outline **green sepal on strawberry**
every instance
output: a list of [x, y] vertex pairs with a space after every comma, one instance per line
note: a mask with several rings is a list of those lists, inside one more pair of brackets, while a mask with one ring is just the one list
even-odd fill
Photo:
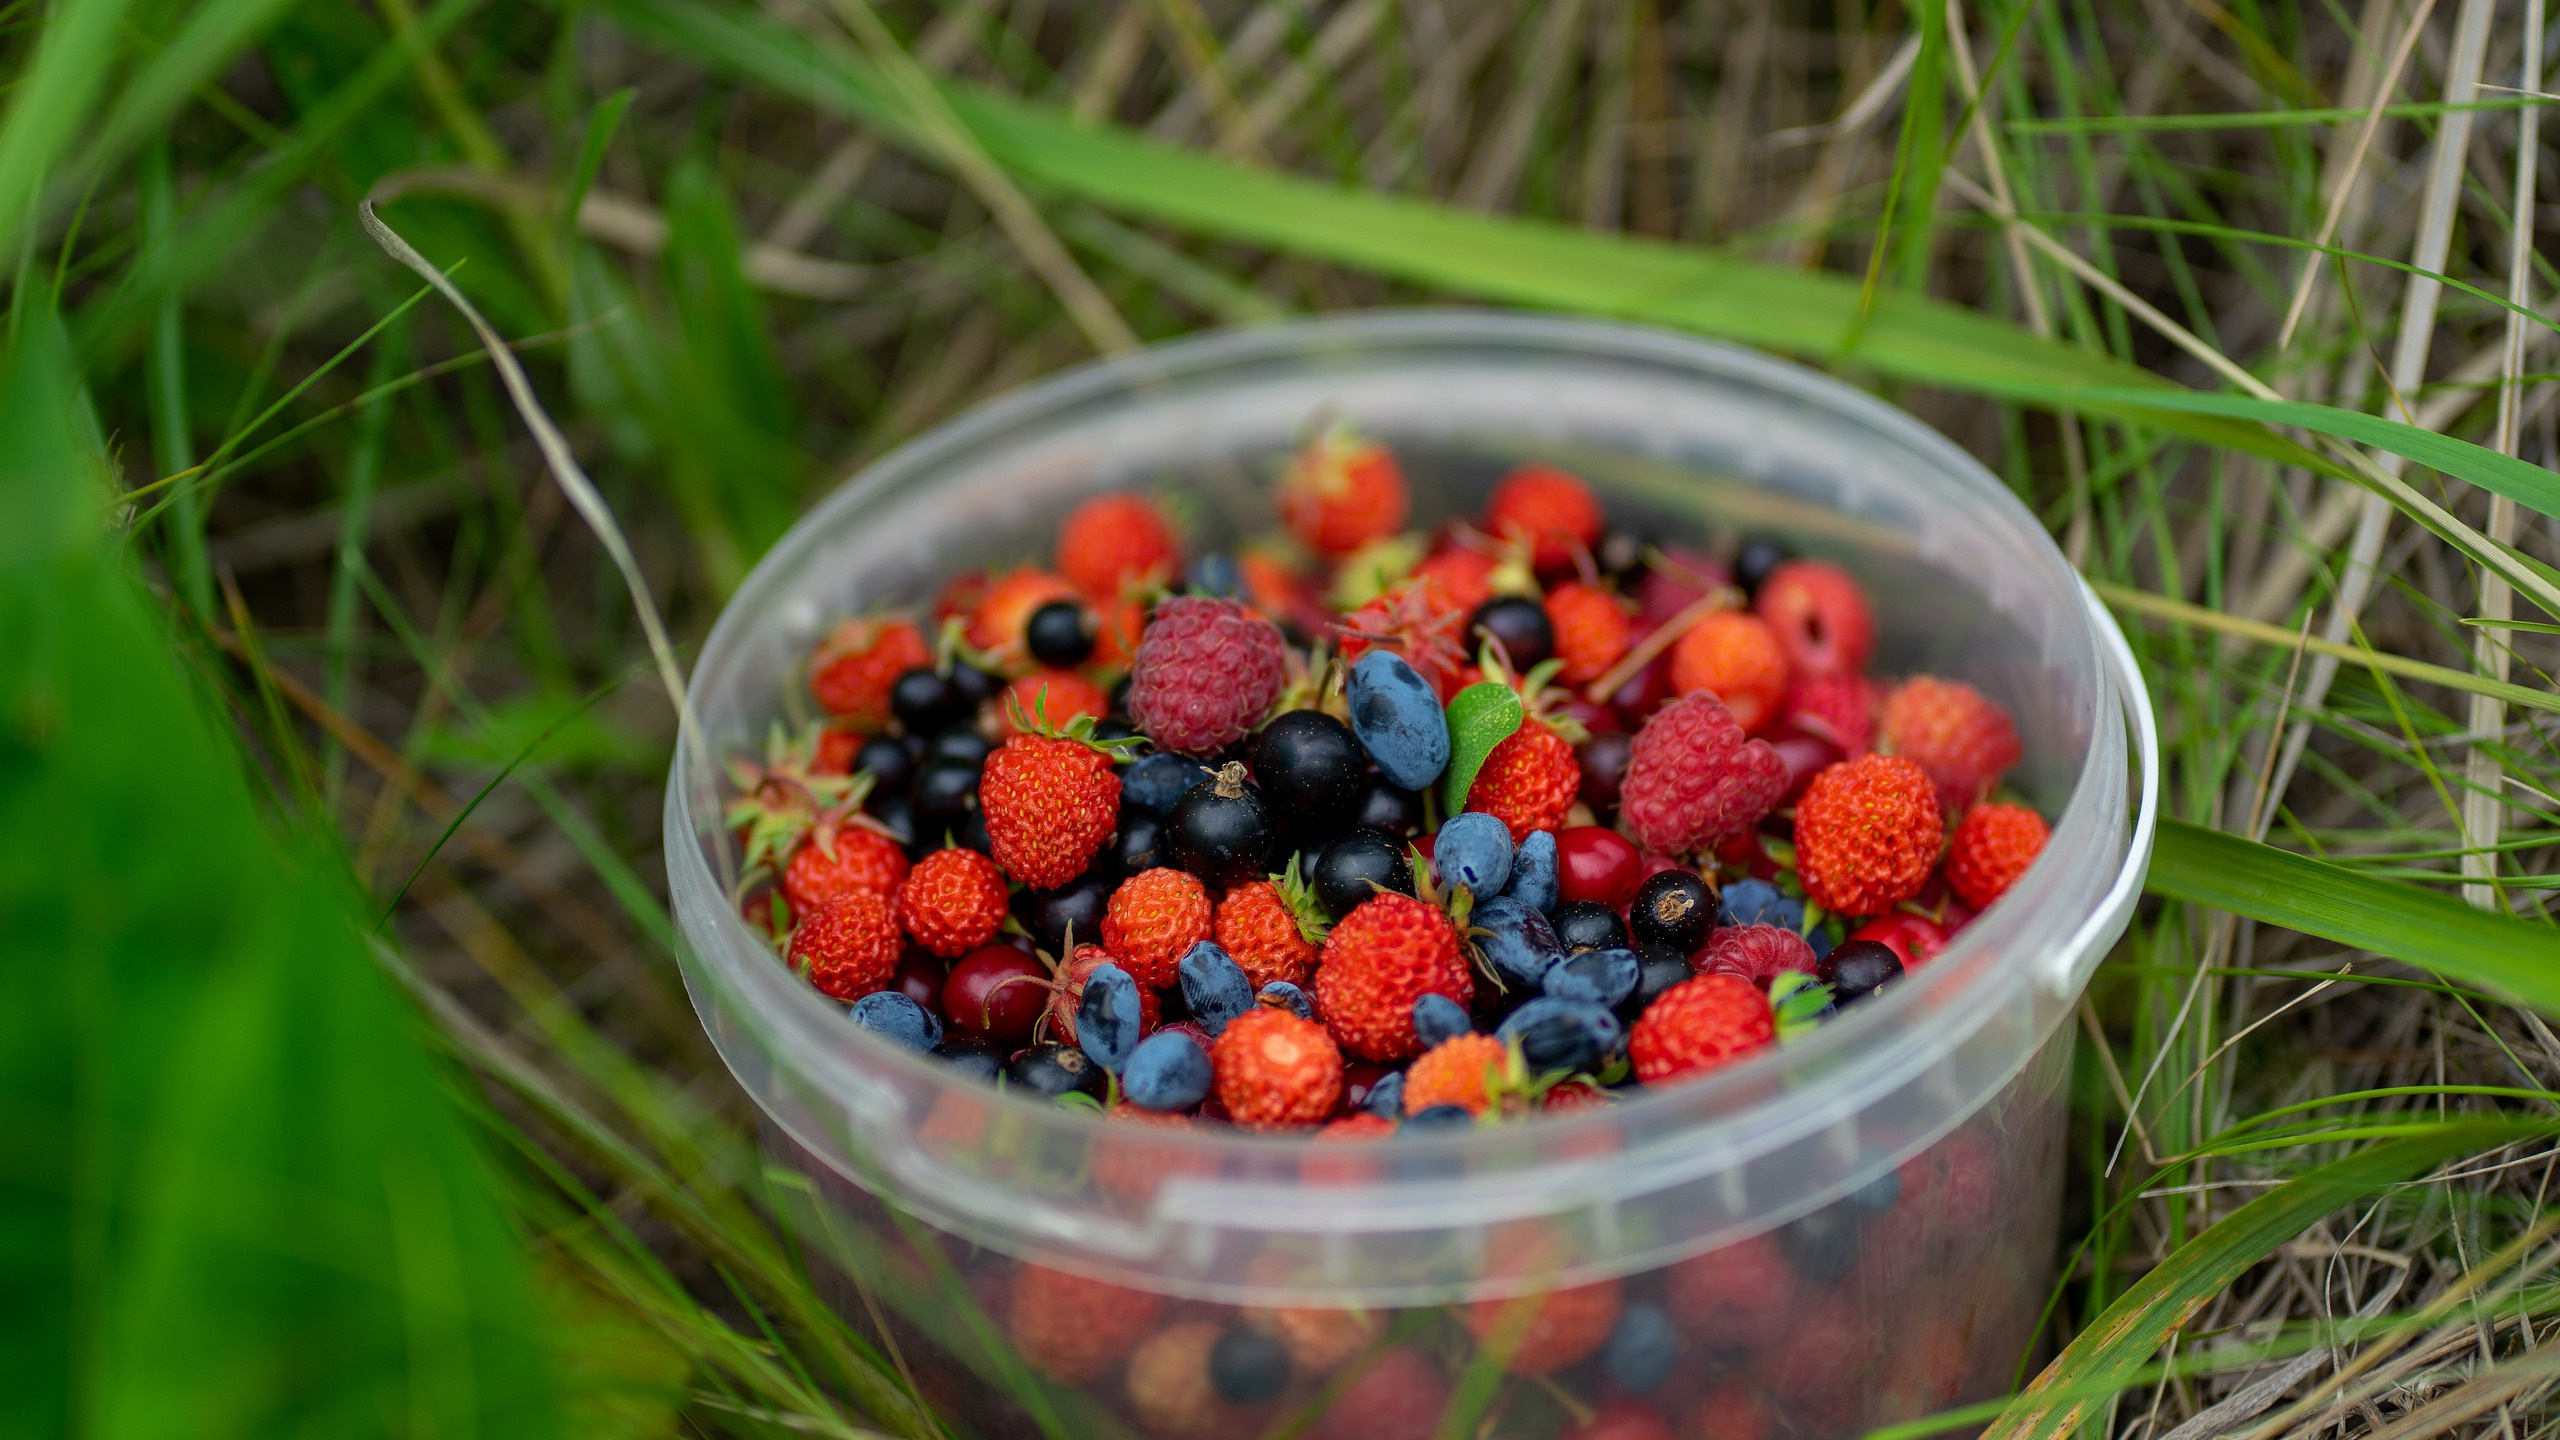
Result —
[[1832, 1009], [1835, 997], [1832, 988], [1810, 975], [1796, 971], [1786, 971], [1775, 977], [1769, 986], [1769, 998], [1778, 1043], [1788, 1044], [1810, 1036]]
[[823, 726], [813, 722], [794, 738], [776, 721], [770, 730], [762, 763], [740, 757], [730, 760], [730, 778], [737, 795], [724, 812], [724, 822], [741, 840], [743, 865], [748, 873], [776, 870], [803, 839], [824, 823], [831, 827], [860, 809], [874, 781], [867, 771], [845, 775], [822, 773], [817, 769]]

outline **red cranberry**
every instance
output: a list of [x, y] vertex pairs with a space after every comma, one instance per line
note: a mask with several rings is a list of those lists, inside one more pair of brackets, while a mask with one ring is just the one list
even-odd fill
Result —
[[921, 947], [909, 946], [887, 988], [903, 992], [930, 1011], [936, 1011], [946, 979], [945, 966], [941, 959]]
[[1591, 901], [1615, 911], [1631, 899], [1644, 876], [1640, 855], [1633, 843], [1614, 831], [1600, 826], [1571, 826], [1557, 832], [1560, 900], [1567, 901]]
[[998, 943], [979, 948], [953, 966], [941, 992], [942, 1011], [956, 1029], [1005, 1047], [1026, 1041], [1050, 997], [1048, 972], [1037, 960], [1016, 947]]
[[1908, 973], [1915, 971], [1934, 959], [1948, 942], [1948, 932], [1940, 925], [1921, 916], [1900, 912], [1873, 919], [1850, 933], [1847, 939], [1877, 941], [1894, 950]]
[[1578, 757], [1581, 770], [1579, 798], [1596, 813], [1604, 814], [1619, 803], [1623, 777], [1631, 756], [1632, 738], [1621, 731], [1597, 735], [1582, 747]]

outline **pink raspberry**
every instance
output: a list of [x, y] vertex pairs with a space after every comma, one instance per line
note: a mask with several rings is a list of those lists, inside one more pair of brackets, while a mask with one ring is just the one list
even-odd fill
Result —
[[1242, 739], [1280, 693], [1285, 679], [1285, 644], [1278, 628], [1237, 601], [1179, 596], [1159, 604], [1138, 645], [1128, 701], [1133, 720], [1161, 748], [1186, 755], [1209, 756]]
[[1793, 930], [1766, 924], [1727, 926], [1711, 931], [1706, 947], [1693, 959], [1693, 968], [1700, 974], [1723, 973], [1737, 975], [1764, 989], [1783, 971], [1813, 974], [1817, 963], [1809, 943]]
[[1723, 702], [1710, 693], [1694, 692], [1658, 709], [1637, 733], [1622, 786], [1621, 815], [1641, 844], [1664, 853], [1683, 854], [1706, 850], [1750, 828], [1773, 808], [1788, 784], [1787, 766], [1768, 742], [1748, 738]]

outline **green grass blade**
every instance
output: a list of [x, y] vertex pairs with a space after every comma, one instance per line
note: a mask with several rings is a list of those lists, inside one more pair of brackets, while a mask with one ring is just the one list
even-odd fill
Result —
[[131, 0], [65, 0], [48, 8], [31, 62], [10, 81], [10, 105], [0, 125], [0, 255], [14, 250], [19, 229], [33, 218], [49, 176], [86, 119], [118, 50], [117, 39]]

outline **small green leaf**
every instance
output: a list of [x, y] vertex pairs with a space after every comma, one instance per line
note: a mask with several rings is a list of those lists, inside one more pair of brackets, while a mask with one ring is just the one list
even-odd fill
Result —
[[1520, 728], [1525, 711], [1517, 693], [1499, 682], [1485, 681], [1462, 690], [1450, 700], [1445, 713], [1451, 741], [1451, 758], [1443, 778], [1443, 799], [1446, 810], [1453, 815], [1462, 810], [1473, 781], [1493, 748]]
[[1832, 988], [1806, 973], [1789, 971], [1780, 974], [1771, 982], [1769, 994], [1780, 1043], [1790, 1043], [1811, 1033], [1835, 998]]

